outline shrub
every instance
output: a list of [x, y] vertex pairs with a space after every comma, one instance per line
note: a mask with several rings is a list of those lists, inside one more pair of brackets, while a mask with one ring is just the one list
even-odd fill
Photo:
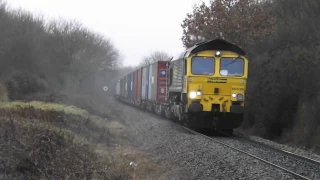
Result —
[[9, 97], [12, 101], [13, 100], [23, 99], [25, 96], [33, 93], [44, 92], [48, 89], [48, 83], [43, 79], [36, 75], [29, 72], [17, 72], [19, 71], [15, 72], [5, 80], [5, 83], [8, 89], [9, 93]]
[[0, 83], [0, 101], [3, 102], [7, 102], [9, 100], [8, 97], [8, 92], [6, 86], [2, 83]]

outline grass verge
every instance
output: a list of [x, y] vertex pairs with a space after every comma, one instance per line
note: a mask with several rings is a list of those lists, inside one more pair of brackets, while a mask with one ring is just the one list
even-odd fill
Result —
[[[0, 142], [1, 146], [0, 157], [0, 179], [147, 179], [159, 177], [164, 172], [163, 168], [153, 164], [148, 161], [148, 155], [132, 147], [126, 135], [125, 126], [116, 120], [103, 118], [89, 113], [85, 110], [72, 106], [50, 103], [45, 103], [37, 101], [27, 102], [15, 102], [0, 103]], [[139, 165], [135, 168], [130, 166], [130, 162], [134, 162]]]

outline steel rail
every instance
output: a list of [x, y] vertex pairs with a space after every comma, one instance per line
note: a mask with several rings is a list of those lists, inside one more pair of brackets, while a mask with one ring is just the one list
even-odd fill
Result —
[[242, 135], [238, 135], [230, 134], [224, 132], [218, 131], [220, 133], [227, 136], [232, 137], [237, 137], [242, 139], [246, 141], [248, 141], [255, 145], [262, 146], [262, 147], [267, 148], [273, 151], [275, 151], [279, 153], [283, 154], [287, 156], [291, 156], [293, 158], [297, 160], [301, 160], [312, 164], [318, 166], [320, 166], [320, 162], [316, 160], [300, 155], [294, 153], [289, 151], [287, 151], [283, 149], [276, 148], [258, 141], [256, 141]]
[[[275, 167], [284, 171], [294, 176], [295, 177], [305, 180], [312, 180], [307, 177], [303, 176], [292, 171], [284, 168], [280, 166], [270, 162], [252, 154], [231, 146], [227, 144], [217, 140], [211, 137], [195, 131], [184, 126], [180, 124], [173, 122], [174, 124], [195, 135], [198, 135], [208, 139], [222, 145], [239, 152], [247, 155], [251, 157], [267, 164], [271, 166]], [[283, 152], [289, 155], [294, 156], [298, 158], [306, 158], [304, 159], [310, 162], [315, 162], [320, 164], [320, 162], [313, 160], [312, 159], [297, 155], [293, 153], [277, 149], [264, 144], [259, 142], [254, 141], [250, 139], [245, 138], [240, 136], [237, 136], [242, 138], [253, 142], [259, 144], [266, 146], [269, 148], [274, 150]], [[166, 120], [168, 119], [158, 115], [159, 114], [155, 114], [148, 111], [141, 111], [154, 116], [156, 116]], [[220, 133], [228, 136], [232, 136], [234, 135], [227, 134], [222, 132], [218, 132]], [[133, 108], [138, 109], [137, 107], [129, 105], [129, 106]], [[122, 102], [122, 103], [127, 104], [127, 103]], [[171, 122], [173, 121], [171, 121], [169, 120]]]
[[284, 168], [280, 166], [263, 159], [252, 154], [239, 149], [231, 146], [227, 144], [215, 139], [211, 137], [200, 133], [183, 126], [179, 125], [181, 127], [193, 134], [201, 136], [217, 143], [227, 147], [236, 151], [240, 152], [249, 156], [253, 158], [261, 161], [272, 166], [282, 170], [296, 177], [300, 178], [304, 180], [312, 180], [307, 177], [303, 176], [292, 171]]
[[289, 151], [283, 150], [285, 149], [280, 149], [273, 147], [269, 145], [263, 144], [265, 143], [260, 142], [247, 138], [239, 136], [236, 136], [246, 140], [247, 141], [249, 141], [260, 146], [262, 146], [269, 149], [280, 153], [285, 155], [290, 156], [295, 159], [298, 160], [304, 161], [315, 165], [318, 166], [320, 166], [320, 162], [316, 160], [300, 155], [294, 153]]

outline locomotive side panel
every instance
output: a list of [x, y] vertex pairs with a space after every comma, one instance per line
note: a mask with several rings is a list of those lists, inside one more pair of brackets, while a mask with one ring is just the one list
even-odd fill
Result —
[[171, 80], [172, 81], [170, 87], [169, 86], [169, 91], [176, 92], [181, 92], [182, 90], [183, 83], [184, 79], [184, 66], [183, 59], [177, 59], [179, 60], [172, 61], [170, 64], [170, 68], [172, 72], [171, 75], [172, 75]]

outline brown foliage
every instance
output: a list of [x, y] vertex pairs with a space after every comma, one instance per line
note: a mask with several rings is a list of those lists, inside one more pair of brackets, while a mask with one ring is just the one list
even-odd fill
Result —
[[[256, 134], [272, 139], [277, 139], [283, 137], [290, 137], [288, 140], [302, 146], [312, 147], [316, 144], [314, 140], [319, 126], [319, 121], [320, 115], [315, 111], [314, 107], [318, 107], [320, 86], [318, 73], [320, 70], [320, 62], [318, 54], [320, 53], [320, 35], [319, 30], [320, 24], [317, 19], [320, 15], [320, 1], [314, 0], [293, 0], [261, 1], [245, 0], [233, 1], [217, 0], [211, 2], [209, 6], [202, 5], [194, 8], [193, 14], [188, 14], [182, 25], [184, 30], [183, 41], [184, 45], [188, 47], [200, 41], [220, 37], [230, 40], [246, 48], [249, 58], [249, 74], [246, 107], [246, 119], [242, 127], [253, 129]], [[192, 36], [198, 36], [203, 38], [191, 39]]]
[[186, 18], [181, 25], [183, 29], [183, 35], [182, 40], [185, 47], [190, 47], [197, 43], [207, 40], [220, 37], [242, 46], [248, 46], [262, 40], [273, 32], [274, 28], [274, 19], [269, 8], [269, 3], [260, 3], [253, 0], [242, 0], [238, 1], [234, 0], [217, 0], [209, 2], [211, 3], [207, 7], [204, 3], [198, 7], [195, 6], [192, 14], [188, 13]]

